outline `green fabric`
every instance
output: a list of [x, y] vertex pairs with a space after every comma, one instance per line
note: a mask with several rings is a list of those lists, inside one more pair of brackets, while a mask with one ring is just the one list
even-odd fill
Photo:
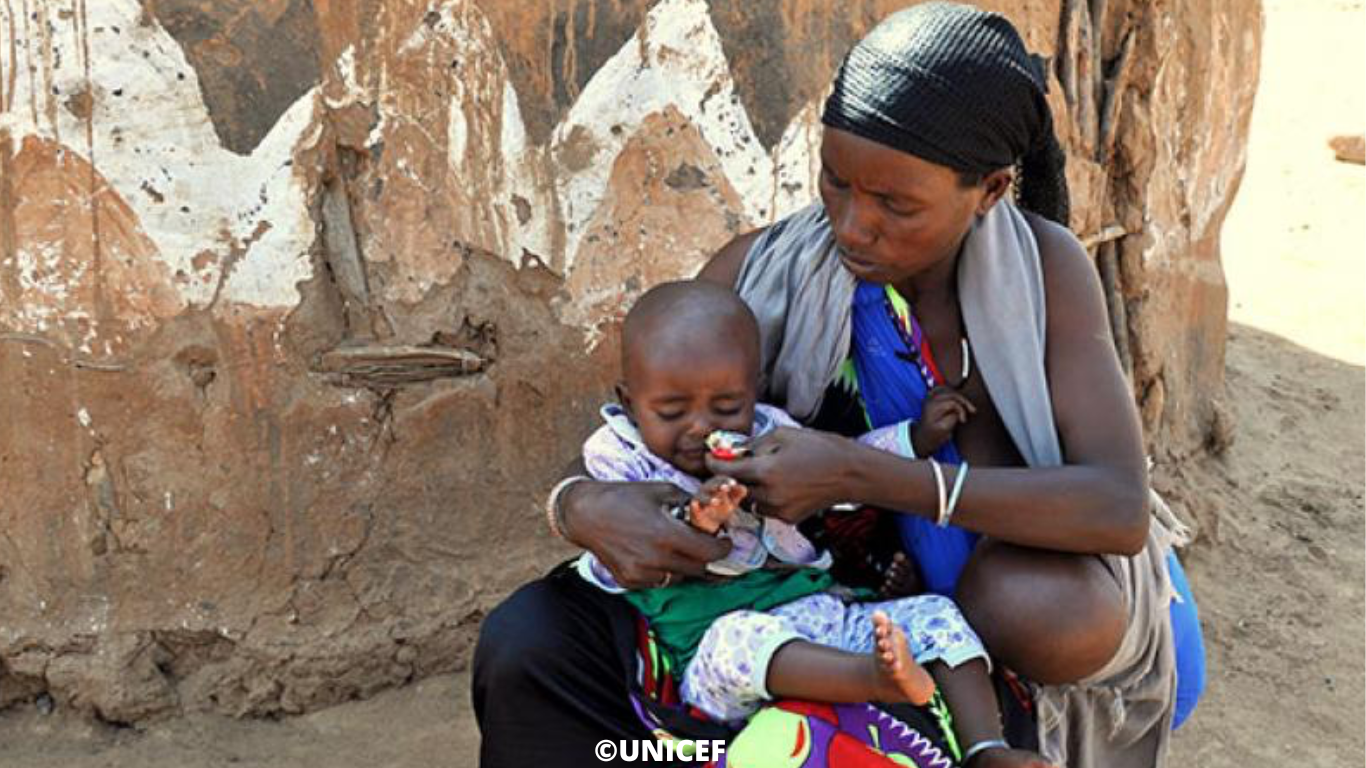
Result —
[[756, 570], [724, 582], [690, 581], [667, 587], [628, 592], [623, 596], [641, 612], [654, 632], [662, 653], [668, 657], [669, 669], [682, 670], [694, 655], [703, 635], [713, 622], [722, 615], [739, 610], [766, 611], [809, 595], [826, 591], [835, 586], [837, 582], [825, 571], [811, 567], [792, 571]]
[[853, 397], [857, 397], [859, 392], [856, 369], [852, 357], [845, 359], [837, 372], [835, 380], [833, 383], [839, 387], [846, 393]]
[[911, 315], [911, 309], [909, 303], [899, 292], [895, 287], [887, 283], [884, 287], [886, 295], [891, 303], [894, 311], [903, 321]]

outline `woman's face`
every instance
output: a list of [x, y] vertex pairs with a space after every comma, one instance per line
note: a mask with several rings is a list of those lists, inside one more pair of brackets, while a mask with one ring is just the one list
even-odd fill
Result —
[[956, 171], [841, 130], [825, 128], [821, 149], [822, 168], [819, 188], [844, 264], [856, 277], [871, 282], [898, 286], [955, 255], [977, 212], [985, 213], [999, 195], [988, 194], [986, 185], [963, 187]]

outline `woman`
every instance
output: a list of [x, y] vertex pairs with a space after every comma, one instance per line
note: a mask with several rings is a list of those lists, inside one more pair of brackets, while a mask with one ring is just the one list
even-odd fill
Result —
[[[1088, 255], [1066, 227], [1068, 198], [1040, 70], [1006, 19], [964, 6], [932, 2], [894, 14], [863, 39], [843, 62], [823, 116], [821, 203], [723, 247], [698, 277], [734, 286], [761, 319], [768, 398], [816, 429], [779, 431], [756, 445], [753, 456], [713, 467], [746, 483], [764, 514], [811, 526], [817, 512], [847, 501], [895, 511], [900, 540], [931, 590], [953, 595], [997, 662], [1031, 683], [1039, 748], [1049, 759], [1072, 767], [1161, 765], [1172, 724], [1176, 692], [1168, 529], [1152, 518], [1138, 417], [1110, 339], [1102, 294]], [[488, 618], [475, 660], [475, 702], [484, 734], [485, 765], [502, 765], [527, 754], [517, 716], [540, 720], [538, 759], [576, 760], [600, 738], [639, 738], [641, 730], [622, 694], [635, 674], [621, 607], [554, 575], [520, 590]], [[571, 480], [558, 486], [550, 509], [569, 539], [598, 555], [624, 585], [640, 588], [703, 575], [705, 563], [725, 555], [725, 546], [657, 513], [678, 494], [670, 487]], [[951, 442], [932, 457], [910, 460], [858, 446], [842, 435], [917, 418], [929, 390], [951, 386], [968, 400]], [[1016, 188], [1019, 210], [1006, 198]]]

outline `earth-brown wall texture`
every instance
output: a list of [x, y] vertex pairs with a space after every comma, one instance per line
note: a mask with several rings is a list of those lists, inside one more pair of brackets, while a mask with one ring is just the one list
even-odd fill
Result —
[[[481, 616], [513, 587], [566, 554], [546, 536], [537, 503], [591, 426], [614, 375], [615, 319], [645, 286], [692, 273], [719, 244], [813, 200], [820, 99], [839, 56], [875, 21], [904, 2], [872, 0], [527, 0], [0, 0], [0, 705], [47, 691], [60, 702], [123, 723], [197, 708], [244, 714], [295, 713], [466, 664]], [[1226, 314], [1217, 233], [1240, 178], [1260, 44], [1261, 10], [1256, 0], [1005, 0], [982, 3], [1015, 19], [1033, 49], [1051, 58], [1052, 98], [1070, 158], [1076, 231], [1092, 244], [1154, 453], [1189, 453], [1226, 428], [1218, 414]]]

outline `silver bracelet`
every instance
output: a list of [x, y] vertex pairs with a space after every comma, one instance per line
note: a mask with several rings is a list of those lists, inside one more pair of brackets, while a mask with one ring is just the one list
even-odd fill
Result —
[[932, 470], [936, 484], [938, 505], [936, 517], [936, 521], [944, 520], [946, 516], [947, 506], [947, 498], [946, 485], [943, 471], [938, 461], [930, 456], [927, 460]]
[[967, 766], [970, 760], [977, 755], [990, 749], [1011, 749], [1010, 745], [1004, 739], [991, 739], [977, 742], [966, 749], [963, 753], [960, 765]]
[[569, 487], [580, 482], [594, 479], [586, 475], [572, 475], [558, 482], [550, 491], [545, 506], [546, 521], [550, 530], [556, 537], [568, 541], [564, 530], [563, 521], [559, 506], [560, 497]]

